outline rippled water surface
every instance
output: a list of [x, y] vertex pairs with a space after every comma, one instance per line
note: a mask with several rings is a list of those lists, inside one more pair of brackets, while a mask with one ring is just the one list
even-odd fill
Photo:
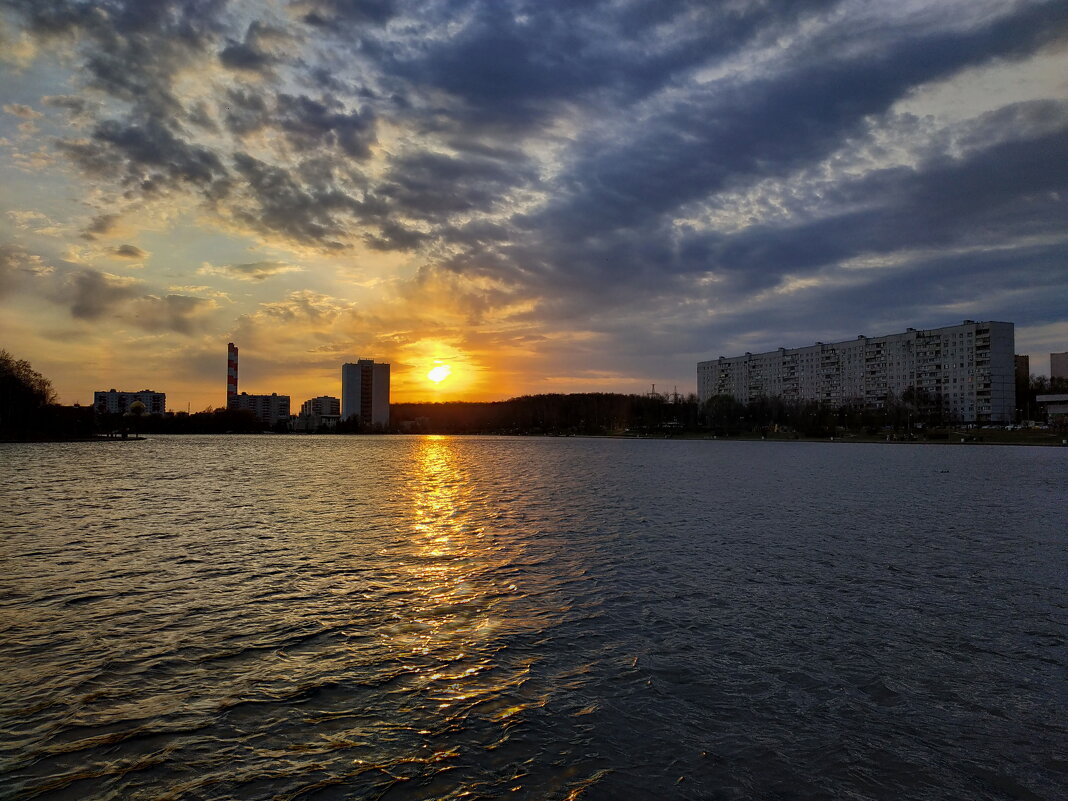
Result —
[[145, 441], [0, 446], [0, 797], [14, 799], [1062, 799], [1068, 796], [1068, 569], [1068, 449], [566, 439], [337, 437], [156, 438]]

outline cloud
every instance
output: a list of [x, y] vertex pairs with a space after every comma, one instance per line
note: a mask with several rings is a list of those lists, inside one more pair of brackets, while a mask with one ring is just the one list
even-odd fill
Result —
[[21, 285], [24, 279], [50, 275], [54, 272], [54, 268], [39, 255], [31, 252], [16, 244], [0, 244], [0, 297], [12, 292]]
[[213, 299], [177, 294], [169, 294], [164, 296], [146, 295], [134, 300], [124, 316], [148, 332], [170, 332], [191, 335], [199, 331], [206, 322], [206, 318], [218, 307]]
[[[200, 274], [260, 283], [254, 299], [236, 300], [233, 311], [260, 326], [290, 322], [293, 337], [405, 345], [439, 338], [472, 346], [557, 353], [569, 376], [592, 375], [580, 360], [605, 360], [603, 376], [624, 374], [631, 355], [637, 371], [654, 371], [704, 350], [789, 337], [820, 338], [815, 328], [853, 329], [866, 318], [891, 330], [983, 304], [1038, 321], [1056, 313], [1013, 280], [1063, 297], [1068, 150], [1068, 96], [1030, 87], [1026, 102], [1014, 102], [1004, 66], [1051, 63], [1068, 29], [1064, 3], [961, 0], [879, 5], [832, 0], [750, 3], [473, 0], [418, 5], [386, 0], [305, 0], [269, 5], [240, 1], [7, 0], [8, 17], [41, 53], [61, 47], [72, 63], [70, 94], [44, 95], [41, 107], [64, 109], [70, 127], [55, 141], [42, 137], [37, 165], [57, 153], [81, 171], [94, 217], [82, 236], [114, 238], [111, 256], [143, 258], [118, 238], [149, 242], [126, 228], [144, 220], [165, 240], [170, 221], [192, 219], [254, 252], [286, 253], [277, 260], [202, 266]], [[127, 318], [136, 305], [190, 331], [212, 317], [209, 308], [90, 270], [65, 302], [88, 319]], [[333, 293], [357, 269], [368, 308], [321, 296], [269, 295], [293, 284], [266, 279], [296, 270], [296, 261]], [[924, 112], [948, 87], [964, 98], [949, 115]], [[25, 120], [34, 109], [14, 103], [5, 108]], [[1001, 77], [996, 100], [982, 88]], [[173, 284], [194, 286], [186, 270]]]
[[61, 272], [43, 262], [41, 257], [21, 249], [3, 248], [0, 252], [0, 289], [4, 288], [4, 276], [14, 270], [48, 279], [32, 287], [34, 291], [65, 307], [73, 319], [91, 323], [98, 329], [108, 329], [127, 324], [151, 333], [168, 332], [191, 335], [203, 330], [220, 304], [213, 298], [178, 293], [156, 294], [146, 282], [136, 278], [115, 275], [89, 267], [68, 267]]
[[299, 0], [291, 5], [303, 13], [301, 19], [306, 24], [320, 28], [333, 28], [350, 24], [369, 25], [381, 25], [389, 21], [398, 11], [398, 3], [393, 0]]
[[332, 321], [350, 307], [334, 298], [323, 294], [305, 290], [298, 290], [287, 293], [285, 300], [260, 304], [261, 314], [289, 323], [300, 321], [316, 324]]
[[118, 276], [93, 269], [85, 268], [67, 274], [59, 285], [55, 295], [56, 300], [67, 305], [70, 313], [75, 319], [93, 321], [97, 320], [113, 312], [126, 301], [139, 296], [144, 290], [144, 283], [136, 279]]
[[254, 230], [281, 234], [299, 243], [317, 245], [330, 250], [344, 249], [350, 229], [346, 219], [359, 211], [362, 205], [338, 185], [313, 181], [305, 182], [300, 175], [286, 168], [274, 166], [244, 153], [236, 153], [233, 159], [236, 173], [244, 179], [241, 190], [244, 202], [234, 202], [229, 209], [234, 219]]
[[36, 111], [29, 106], [22, 104], [6, 104], [2, 106], [2, 110], [7, 113], [26, 120], [40, 119], [43, 115]]
[[119, 215], [113, 214], [101, 214], [93, 217], [82, 233], [82, 237], [86, 239], [93, 240], [99, 235], [105, 235], [114, 231], [117, 225], [119, 219]]
[[254, 20], [248, 27], [243, 42], [227, 38], [227, 44], [219, 54], [220, 61], [226, 68], [252, 72], [266, 72], [278, 58], [269, 50], [272, 41], [283, 40], [287, 38], [282, 31]]
[[39, 230], [56, 225], [47, 215], [33, 210], [9, 210], [7, 214], [12, 220], [14, 224], [18, 229], [25, 230]]
[[47, 95], [40, 98], [43, 104], [51, 107], [64, 109], [74, 116], [79, 116], [86, 115], [100, 106], [89, 99], [76, 95]]
[[342, 152], [355, 159], [366, 159], [370, 154], [370, 146], [375, 143], [375, 114], [367, 107], [350, 111], [336, 98], [331, 95], [324, 95], [317, 99], [304, 95], [296, 96], [279, 93], [275, 110], [276, 126], [285, 133], [294, 147], [303, 149], [320, 147], [339, 148]]
[[104, 8], [71, 0], [9, 0], [8, 5], [21, 14], [30, 32], [53, 43], [67, 36], [83, 46], [85, 75], [90, 86], [133, 105], [143, 114], [154, 116], [181, 112], [182, 106], [174, 91], [174, 78], [183, 69], [203, 58], [210, 43], [221, 31], [218, 15], [223, 5], [215, 0], [159, 0], [150, 4], [130, 0], [116, 0]]
[[105, 120], [96, 127], [89, 141], [79, 142], [62, 141], [57, 144], [89, 173], [117, 178], [132, 191], [148, 195], [183, 183], [204, 187], [225, 178], [226, 170], [217, 155], [206, 147], [191, 144], [181, 139], [157, 121], [150, 118], [142, 123], [127, 124], [114, 120]]
[[287, 273], [303, 271], [301, 267], [279, 261], [261, 261], [257, 262], [232, 264], [215, 266], [207, 263], [197, 270], [198, 275], [215, 275], [247, 281], [263, 281], [268, 278]]
[[494, 158], [479, 154], [450, 155], [422, 152], [393, 159], [389, 173], [377, 190], [377, 195], [388, 203], [388, 215], [399, 213], [407, 217], [440, 223], [454, 216], [477, 212], [491, 213], [505, 202], [513, 190], [536, 179], [533, 167], [527, 160], [511, 152], [504, 158]]
[[126, 259], [133, 259], [138, 260], [147, 258], [150, 254], [138, 247], [130, 244], [123, 244], [109, 251], [112, 255]]

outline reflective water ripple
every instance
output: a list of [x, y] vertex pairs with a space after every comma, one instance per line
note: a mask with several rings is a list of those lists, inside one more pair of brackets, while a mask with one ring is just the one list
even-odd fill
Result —
[[431, 437], [157, 437], [141, 443], [0, 444], [0, 798], [21, 799], [886, 799], [1056, 799], [1068, 796], [1068, 687], [1065, 451], [1054, 449]]

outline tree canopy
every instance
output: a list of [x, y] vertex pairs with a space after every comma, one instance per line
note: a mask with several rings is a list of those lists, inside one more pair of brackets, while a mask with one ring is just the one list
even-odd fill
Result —
[[17, 359], [5, 350], [0, 350], [0, 434], [7, 436], [23, 436], [40, 428], [49, 407], [54, 403], [56, 396], [50, 381], [32, 368], [28, 361]]

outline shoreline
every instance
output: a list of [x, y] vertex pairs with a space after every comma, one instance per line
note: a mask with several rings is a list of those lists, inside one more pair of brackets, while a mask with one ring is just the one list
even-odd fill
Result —
[[0, 439], [0, 444], [56, 444], [102, 442], [143, 442], [156, 437], [190, 437], [245, 436], [298, 437], [312, 436], [323, 437], [375, 437], [384, 436], [407, 437], [442, 436], [453, 437], [504, 437], [557, 439], [566, 438], [630, 440], [757, 442], [851, 444], [961, 446], [1013, 446], [1068, 447], [1068, 435], [1045, 432], [1020, 436], [1020, 432], [990, 431], [980, 436], [957, 433], [944, 438], [891, 439], [864, 435], [844, 435], [831, 437], [765, 436], [741, 434], [733, 436], [704, 434], [695, 432], [660, 435], [654, 434], [625, 434], [462, 432], [431, 432], [411, 433], [389, 432], [382, 434], [310, 434], [291, 432], [285, 434], [260, 432], [252, 433], [161, 433], [148, 436], [141, 435], [124, 439], [102, 435], [88, 438], [55, 439], [51, 438], [23, 439]]
[[12, 439], [0, 438], [0, 444], [13, 444], [24, 443], [28, 444], [51, 443], [109, 442], [130, 442], [145, 441], [149, 438], [141, 435], [135, 437], [131, 436], [125, 438], [119, 437], [112, 437], [104, 435], [97, 435], [92, 437], [60, 438], [32, 438]]

